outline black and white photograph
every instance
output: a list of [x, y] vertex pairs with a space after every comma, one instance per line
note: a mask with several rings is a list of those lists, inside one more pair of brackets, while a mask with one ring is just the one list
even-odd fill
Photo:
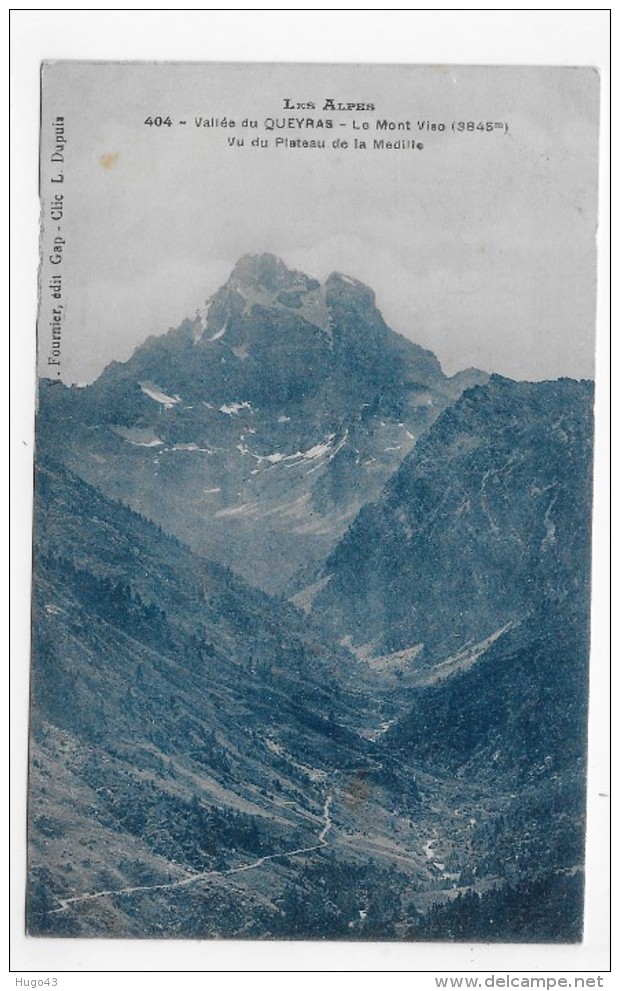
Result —
[[42, 247], [36, 452], [27, 927], [31, 936], [571, 943], [581, 939], [583, 916], [596, 268], [598, 75], [593, 69], [521, 67], [57, 63], [42, 66], [41, 174]]
[[294, 59], [174, 58], [91, 57], [51, 47], [38, 66], [38, 291], [29, 542], [32, 562], [24, 696], [22, 961], [65, 961], [79, 971], [111, 950], [108, 969], [159, 969], [202, 970], [219, 961], [267, 959], [295, 943], [305, 970], [381, 950], [388, 969], [441, 971], [451, 962], [533, 970], [577, 965], [585, 946], [602, 961], [605, 935], [592, 927], [593, 904], [603, 912], [601, 804], [609, 801], [600, 756], [605, 659], [600, 634], [600, 443], [605, 424], [605, 382], [601, 380], [601, 133], [607, 111], [602, 71], [594, 62], [438, 60]]

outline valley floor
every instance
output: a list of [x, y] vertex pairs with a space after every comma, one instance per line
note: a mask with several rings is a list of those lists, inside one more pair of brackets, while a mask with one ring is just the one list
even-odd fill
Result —
[[[514, 810], [523, 802], [533, 804], [535, 796], [499, 792], [495, 784], [401, 767], [389, 788], [381, 781], [382, 763], [380, 757], [364, 766], [342, 767], [328, 774], [307, 766], [302, 801], [277, 793], [259, 796], [250, 784], [237, 798], [205, 777], [201, 803], [213, 803], [224, 818], [252, 808], [258, 828], [254, 856], [232, 842], [203, 854], [205, 869], [196, 869], [196, 859], [167, 849], [150, 822], [142, 831], [115, 817], [106, 784], [98, 784], [91, 757], [70, 734], [48, 727], [44, 742], [33, 748], [29, 922], [32, 935], [131, 936], [376, 939], [416, 938], [419, 920], [439, 905], [501, 889], [529, 875], [580, 872], [581, 864], [560, 863], [551, 849], [546, 866], [535, 847], [544, 840], [542, 823], [536, 829], [531, 809], [527, 829]], [[151, 787], [161, 794], [185, 794], [181, 763], [151, 777]], [[122, 785], [127, 803], [139, 800], [132, 788], [140, 773], [135, 769]], [[102, 752], [95, 756], [107, 771], [118, 759]], [[398, 790], [416, 776], [409, 794]], [[202, 835], [197, 845], [209, 846]]]

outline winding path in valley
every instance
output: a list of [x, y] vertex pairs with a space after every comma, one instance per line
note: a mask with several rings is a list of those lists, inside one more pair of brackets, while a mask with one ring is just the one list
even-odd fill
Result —
[[100, 891], [62, 899], [58, 898], [59, 908], [51, 910], [48, 914], [56, 914], [65, 911], [72, 906], [87, 901], [95, 900], [106, 897], [121, 896], [126, 896], [142, 892], [167, 890], [181, 888], [217, 877], [223, 877], [257, 869], [267, 862], [280, 857], [291, 857], [309, 853], [322, 849], [328, 845], [327, 836], [332, 828], [333, 823], [330, 812], [333, 799], [332, 795], [328, 795], [325, 800], [323, 808], [323, 825], [318, 837], [318, 841], [313, 845], [264, 856], [250, 863], [224, 870], [210, 870], [188, 876], [176, 881], [150, 885], [129, 886], [121, 889], [108, 889]]

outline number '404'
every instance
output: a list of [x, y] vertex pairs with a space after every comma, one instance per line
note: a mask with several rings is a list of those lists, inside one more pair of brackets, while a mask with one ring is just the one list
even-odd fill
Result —
[[154, 126], [159, 127], [163, 126], [172, 127], [172, 121], [170, 117], [155, 116], [153, 117], [150, 116], [145, 119], [144, 124], [150, 126]]

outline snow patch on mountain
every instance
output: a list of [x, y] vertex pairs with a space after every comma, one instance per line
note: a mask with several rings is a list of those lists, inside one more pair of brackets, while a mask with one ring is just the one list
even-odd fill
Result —
[[194, 319], [194, 323], [197, 325], [193, 339], [195, 344], [202, 337], [207, 326], [208, 316], [212, 301], [212, 297], [209, 297], [202, 306], [197, 309]]
[[171, 408], [181, 402], [179, 395], [171, 396], [167, 395], [160, 387], [149, 382], [140, 382], [139, 384], [142, 392], [150, 398], [167, 408]]
[[225, 321], [224, 325], [216, 331], [208, 339], [204, 336], [208, 326], [209, 315], [213, 298], [211, 296], [202, 306], [197, 309], [193, 323], [193, 343], [196, 344], [202, 340], [208, 343], [213, 342], [224, 336], [228, 327], [228, 321]]
[[207, 339], [209, 343], [210, 342], [214, 342], [222, 338], [226, 332], [228, 325], [227, 320], [224, 324], [214, 335]]
[[187, 443], [177, 443], [170, 448], [171, 451], [177, 452], [181, 451], [186, 452], [198, 452], [212, 454], [212, 450], [207, 448], [203, 448], [193, 442]]
[[163, 445], [163, 441], [149, 428], [138, 428], [130, 427], [116, 426], [111, 429], [130, 444], [137, 447], [157, 447]]
[[265, 455], [253, 455], [257, 461], [261, 462], [265, 461], [272, 465], [287, 463], [291, 465], [300, 464], [307, 462], [317, 462], [326, 457], [331, 460], [338, 452], [346, 442], [348, 435], [348, 430], [335, 447], [333, 445], [336, 434], [331, 434], [322, 441], [303, 451], [299, 450], [288, 455], [278, 451]]
[[246, 409], [251, 412], [253, 412], [251, 403], [243, 401], [245, 402], [234, 402], [230, 404], [225, 404], [219, 407], [219, 412], [223, 413], [230, 416], [238, 415], [241, 410]]
[[301, 454], [302, 457], [307, 460], [315, 460], [328, 454], [331, 450], [330, 442], [335, 435], [331, 435], [328, 442], [316, 445]]

